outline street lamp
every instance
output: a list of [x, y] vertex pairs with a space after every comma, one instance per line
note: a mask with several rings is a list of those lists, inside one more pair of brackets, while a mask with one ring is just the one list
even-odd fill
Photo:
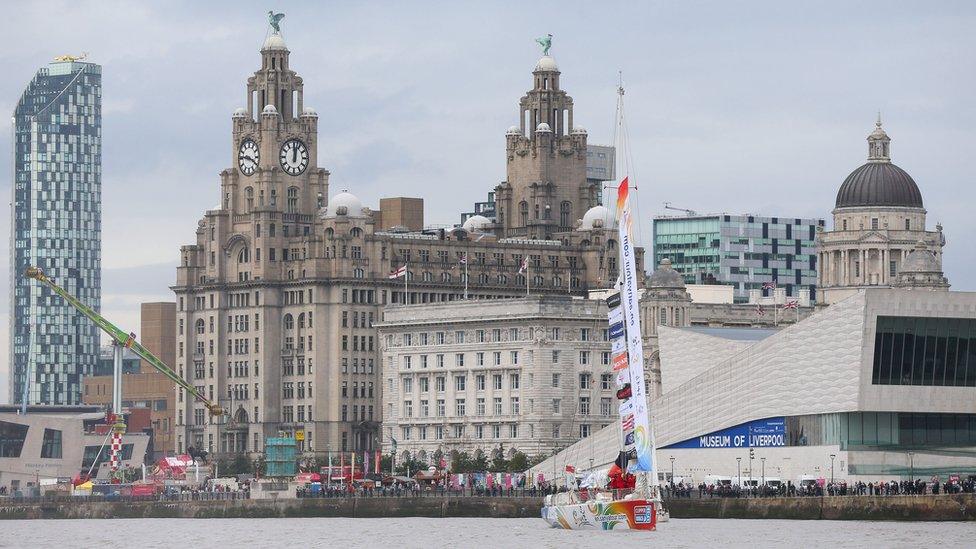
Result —
[[910, 462], [910, 481], [914, 483], [914, 465], [913, 460], [914, 452], [912, 451], [907, 451]]
[[670, 456], [671, 468], [671, 483], [673, 486], [674, 480], [674, 466], [675, 458], [674, 456]]
[[831, 484], [835, 483], [834, 482], [834, 462], [836, 455], [834, 454], [830, 454], [831, 466]]
[[589, 458], [590, 466], [591, 473], [594, 467], [594, 458], [590, 457], [592, 458]]
[[761, 457], [760, 459], [761, 463], [761, 472], [762, 484], [764, 490], [765, 488], [765, 475], [764, 471], [765, 469], [764, 467], [766, 458], [765, 457]]
[[737, 483], [740, 487], [741, 489], [741, 462], [742, 458], [740, 457], [736, 457], [737, 463]]

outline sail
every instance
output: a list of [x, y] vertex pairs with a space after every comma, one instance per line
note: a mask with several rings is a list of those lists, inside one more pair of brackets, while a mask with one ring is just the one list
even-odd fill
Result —
[[632, 425], [636, 462], [631, 471], [653, 472], [653, 435], [650, 427], [648, 406], [643, 367], [644, 363], [640, 322], [638, 286], [632, 229], [633, 221], [629, 196], [629, 178], [625, 177], [618, 187], [617, 200], [617, 212], [621, 278], [620, 292], [628, 357], [628, 368], [631, 397], [621, 401], [621, 421], [625, 430]]

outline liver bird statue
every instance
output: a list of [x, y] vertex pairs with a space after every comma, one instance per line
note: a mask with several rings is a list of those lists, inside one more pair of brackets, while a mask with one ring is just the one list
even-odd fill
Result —
[[280, 13], [276, 14], [272, 11], [268, 11], [268, 20], [271, 27], [272, 27], [275, 34], [280, 34], [280, 21], [285, 17], [285, 13]]
[[547, 56], [549, 55], [549, 50], [551, 47], [552, 39], [553, 35], [550, 33], [545, 37], [536, 38], [536, 42], [542, 46], [544, 55]]

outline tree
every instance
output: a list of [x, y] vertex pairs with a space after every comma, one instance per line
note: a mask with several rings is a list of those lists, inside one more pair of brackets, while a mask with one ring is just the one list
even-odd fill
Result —
[[512, 472], [521, 472], [525, 471], [530, 467], [528, 457], [527, 455], [520, 451], [516, 451], [513, 456], [508, 462], [508, 466], [507, 471]]

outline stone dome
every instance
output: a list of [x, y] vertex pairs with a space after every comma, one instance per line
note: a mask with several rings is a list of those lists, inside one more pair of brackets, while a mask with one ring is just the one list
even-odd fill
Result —
[[581, 230], [590, 230], [596, 228], [603, 228], [610, 229], [615, 227], [615, 217], [613, 212], [604, 206], [600, 205], [590, 208], [584, 215], [581, 224]]
[[535, 67], [534, 71], [543, 71], [556, 72], [559, 70], [554, 58], [548, 55], [545, 55], [538, 61]]
[[571, 130], [570, 134], [588, 134], [587, 129], [581, 126], [576, 126]]
[[685, 283], [681, 274], [673, 269], [670, 259], [663, 258], [657, 270], [655, 270], [647, 280], [646, 284], [648, 288], [685, 288]]
[[848, 176], [839, 189], [835, 204], [835, 208], [856, 207], [899, 207], [922, 208], [923, 204], [921, 194], [916, 184], [909, 174], [890, 162], [890, 137], [883, 131], [880, 113], [874, 130], [867, 138], [869, 151], [868, 162], [855, 170]]
[[269, 50], [283, 50], [287, 51], [287, 47], [281, 35], [277, 33], [271, 33], [266, 39], [262, 47], [262, 51]]
[[462, 226], [465, 231], [472, 232], [480, 232], [492, 223], [490, 219], [480, 215], [474, 215], [467, 219]]
[[233, 114], [233, 118], [246, 118], [247, 114], [246, 109], [242, 107], [236, 109]]
[[362, 202], [354, 195], [345, 190], [331, 198], [322, 217], [329, 218], [334, 218], [340, 215], [344, 215], [352, 217], [361, 217], [363, 208]]
[[551, 134], [551, 128], [548, 123], [543, 122], [538, 125], [536, 129], [536, 132], [550, 132]]
[[900, 272], [929, 273], [937, 272], [941, 273], [941, 268], [933, 253], [930, 252], [925, 242], [920, 240], [913, 251], [908, 254], [900, 269]]
[[275, 106], [271, 104], [267, 104], [264, 108], [263, 107], [262, 114], [278, 114], [278, 112]]
[[518, 126], [510, 126], [506, 132], [506, 135], [517, 135], [521, 134], [521, 132]]
[[836, 199], [835, 208], [850, 207], [883, 206], [923, 208], [922, 197], [917, 185], [909, 174], [897, 166], [889, 162], [868, 162], [855, 170], [849, 175], [839, 189]]
[[306, 117], [318, 117], [317, 113], [313, 108], [309, 107], [304, 107], [303, 111], [301, 115], [301, 116]]

